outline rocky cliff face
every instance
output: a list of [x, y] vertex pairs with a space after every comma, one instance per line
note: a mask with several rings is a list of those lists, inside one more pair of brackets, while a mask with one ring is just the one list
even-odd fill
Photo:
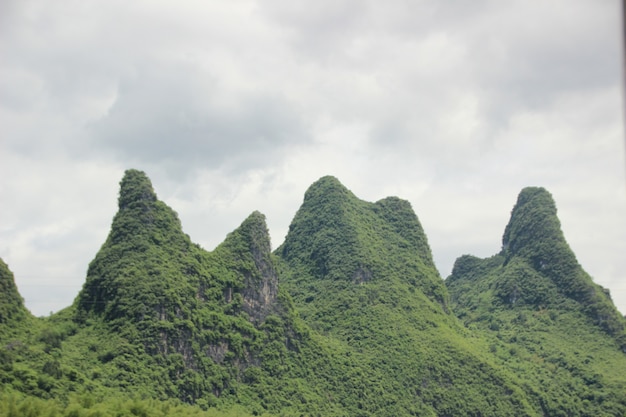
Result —
[[270, 239], [264, 216], [258, 212], [254, 212], [244, 223], [241, 227], [241, 231], [248, 243], [248, 249], [254, 261], [254, 268], [244, 272], [244, 287], [242, 291], [243, 299], [243, 308], [256, 322], [262, 322], [269, 313], [275, 310], [278, 292], [278, 275], [272, 259]]
[[278, 287], [278, 275], [272, 258], [270, 238], [264, 215], [259, 212], [255, 211], [234, 231], [228, 235], [224, 242], [216, 248], [214, 255], [219, 258], [229, 260], [236, 268], [235, 285], [227, 285], [224, 291], [225, 300], [230, 302], [237, 294], [241, 295], [241, 308], [249, 317], [251, 321], [259, 324], [263, 322], [267, 315], [280, 310], [277, 305]]

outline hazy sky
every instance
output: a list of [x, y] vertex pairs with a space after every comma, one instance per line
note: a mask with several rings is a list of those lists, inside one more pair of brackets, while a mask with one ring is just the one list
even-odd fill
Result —
[[359, 197], [372, 202], [392, 194], [409, 200], [425, 228], [440, 273], [445, 279], [459, 255], [491, 256], [500, 250], [502, 234], [519, 191], [526, 185], [544, 186], [554, 195], [566, 238], [583, 266], [600, 285], [608, 287], [621, 312], [626, 314], [626, 172], [622, 121], [620, 15], [619, 1], [587, 0], [513, 1], [397, 0], [235, 1], [3, 0], [0, 9], [0, 255], [14, 272], [19, 289], [32, 313], [44, 315], [70, 305], [82, 285], [88, 264], [104, 241], [117, 208], [118, 184], [126, 168], [141, 168], [150, 176], [158, 196], [179, 213], [185, 232], [205, 248], [213, 249], [255, 209], [266, 214], [274, 247], [280, 244], [308, 186], [323, 175], [333, 174]]

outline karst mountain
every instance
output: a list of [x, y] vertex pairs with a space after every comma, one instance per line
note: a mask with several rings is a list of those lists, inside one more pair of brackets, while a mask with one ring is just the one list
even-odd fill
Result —
[[158, 198], [146, 173], [128, 169], [120, 183], [118, 206], [107, 238], [87, 268], [84, 285], [71, 306], [46, 318], [33, 317], [25, 307], [8, 266], [0, 261], [0, 415], [115, 416], [252, 416], [626, 416], [626, 320], [615, 308], [608, 293], [585, 272], [564, 238], [552, 195], [541, 187], [523, 189], [503, 230], [502, 251], [485, 260], [466, 254], [457, 259], [452, 274], [444, 280], [435, 267], [425, 231], [409, 201], [391, 196], [372, 203], [360, 199], [333, 177], [322, 177], [308, 188], [282, 245], [273, 251], [264, 215], [255, 210], [211, 252], [202, 248], [185, 235], [176, 212]]

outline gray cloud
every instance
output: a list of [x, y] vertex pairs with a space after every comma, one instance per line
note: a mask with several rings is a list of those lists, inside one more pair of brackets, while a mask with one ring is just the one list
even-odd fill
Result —
[[[626, 309], [626, 292], [620, 288], [626, 220], [620, 213], [626, 210], [621, 105], [619, 4], [592, 0], [524, 1], [318, 1], [307, 4], [280, 0], [228, 2], [126, 2], [21, 0], [2, 3], [0, 17], [0, 124], [4, 132], [0, 143], [1, 255], [14, 271], [28, 301], [42, 299], [37, 293], [42, 278], [72, 290], [81, 284], [86, 266], [104, 239], [115, 209], [116, 187], [125, 167], [146, 169], [160, 197], [178, 211], [186, 232], [209, 249], [217, 244], [255, 208], [266, 214], [275, 245], [279, 245], [308, 185], [324, 174], [334, 174], [361, 198], [375, 200], [393, 194], [410, 200], [428, 233], [439, 268], [445, 276], [455, 256], [467, 252], [486, 257], [497, 251], [510, 208], [523, 185], [543, 185], [553, 192], [563, 220], [565, 234], [591, 275], [611, 289], [622, 310]], [[55, 306], [38, 300], [29, 305], [40, 314], [69, 305], [75, 293], [70, 293]]]
[[171, 175], [179, 175], [201, 168], [239, 171], [272, 164], [284, 146], [310, 140], [304, 121], [291, 103], [279, 94], [265, 93], [238, 94], [228, 91], [221, 91], [211, 74], [201, 73], [188, 68], [166, 68], [158, 67], [139, 71], [132, 79], [121, 81], [115, 101], [105, 116], [91, 124], [89, 130], [93, 133], [95, 146], [113, 151], [119, 159], [134, 160], [141, 164], [165, 165], [172, 168]]

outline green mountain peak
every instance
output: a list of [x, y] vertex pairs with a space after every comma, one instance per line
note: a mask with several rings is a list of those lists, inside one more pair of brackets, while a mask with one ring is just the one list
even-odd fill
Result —
[[137, 170], [127, 170], [120, 183], [119, 200], [119, 209], [113, 219], [109, 235], [89, 266], [86, 281], [78, 297], [78, 304], [82, 311], [89, 312], [103, 313], [110, 319], [123, 317], [133, 311], [137, 319], [145, 315], [144, 310], [151, 310], [157, 301], [146, 302], [143, 307], [139, 307], [139, 300], [151, 297], [149, 288], [164, 288], [168, 280], [161, 277], [169, 264], [165, 259], [182, 258], [182, 254], [188, 254], [192, 245], [188, 236], [184, 234], [176, 212], [158, 199], [146, 174]]
[[510, 220], [505, 229], [503, 237], [503, 249], [508, 258], [512, 256], [523, 256], [537, 263], [540, 268], [545, 268], [546, 257], [551, 253], [550, 247], [555, 245], [559, 246], [561, 256], [567, 256], [570, 262], [576, 262], [573, 254], [564, 239], [557, 213], [556, 206], [551, 194], [545, 189], [540, 187], [527, 187], [521, 191], [511, 214]]
[[272, 258], [270, 237], [265, 218], [262, 213], [255, 211], [234, 231], [228, 235], [225, 241], [216, 249], [216, 253], [223, 258], [231, 258], [239, 263], [238, 270], [244, 279], [241, 283], [242, 307], [254, 322], [263, 322], [266, 316], [277, 309], [278, 281], [278, 275]]
[[301, 207], [301, 211], [305, 210], [308, 211], [332, 213], [340, 217], [344, 217], [346, 206], [353, 205], [358, 200], [354, 194], [349, 190], [336, 178], [332, 176], [326, 176], [321, 178], [310, 186], [305, 193], [303, 203]]
[[131, 209], [137, 207], [146, 207], [158, 200], [154, 191], [150, 180], [146, 174], [142, 171], [131, 169], [125, 171], [123, 178], [120, 183], [120, 188], [118, 204], [120, 210], [127, 209]]
[[6, 325], [12, 322], [18, 321], [30, 315], [24, 306], [24, 303], [15, 283], [14, 277], [7, 264], [0, 258], [0, 325]]
[[265, 215], [257, 211], [253, 211], [242, 223], [238, 229], [244, 240], [249, 246], [249, 250], [257, 254], [256, 256], [260, 256], [269, 255], [271, 252], [271, 244], [269, 232], [267, 227]]
[[304, 200], [290, 225], [288, 234], [278, 253], [288, 261], [297, 260], [308, 267], [313, 275], [322, 278], [348, 280], [363, 282], [383, 273], [376, 273], [377, 269], [382, 271], [391, 260], [402, 256], [404, 260], [410, 259], [427, 267], [438, 277], [424, 231], [409, 202], [396, 197], [389, 197], [374, 203], [360, 200], [334, 177], [325, 176], [311, 185], [305, 194]]
[[576, 301], [585, 305], [596, 302], [596, 289], [590, 278], [583, 270], [565, 239], [557, 215], [556, 205], [550, 193], [543, 188], [537, 187], [529, 187], [522, 190], [512, 211], [510, 220], [505, 229], [503, 240], [503, 253], [505, 257], [505, 264], [512, 261], [516, 258], [522, 259], [538, 273], [552, 281], [558, 292]]
[[[401, 286], [407, 285], [413, 290], [419, 289], [420, 293], [441, 306], [445, 306], [447, 294], [444, 285], [434, 264], [426, 236], [418, 219], [409, 202], [396, 197], [385, 198], [375, 203], [360, 200], [334, 177], [326, 176], [314, 183], [306, 192], [303, 203], [293, 219], [284, 243], [277, 251], [278, 256], [305, 273], [298, 276], [303, 285], [319, 286], [318, 291], [334, 282], [349, 283], [353, 285], [362, 285], [371, 281], [392, 288], [390, 277], [398, 278]], [[307, 281], [312, 276], [318, 283]], [[309, 277], [304, 284], [303, 277]]]
[[521, 191], [504, 231], [502, 251], [496, 256], [483, 260], [465, 255], [457, 260], [451, 276], [446, 279], [446, 283], [455, 302], [468, 308], [481, 310], [479, 305], [492, 297], [490, 303], [503, 305], [509, 308], [547, 308], [565, 311], [577, 311], [585, 315], [606, 331], [624, 343], [625, 321], [613, 304], [606, 290], [593, 282], [590, 276], [583, 270], [565, 239], [557, 214], [557, 209], [553, 197], [546, 189], [539, 187], [527, 187]]
[[311, 198], [321, 191], [325, 193], [328, 193], [332, 191], [346, 194], [351, 193], [337, 178], [331, 175], [327, 175], [322, 177], [313, 183], [308, 189], [305, 193], [305, 201], [309, 198]]

